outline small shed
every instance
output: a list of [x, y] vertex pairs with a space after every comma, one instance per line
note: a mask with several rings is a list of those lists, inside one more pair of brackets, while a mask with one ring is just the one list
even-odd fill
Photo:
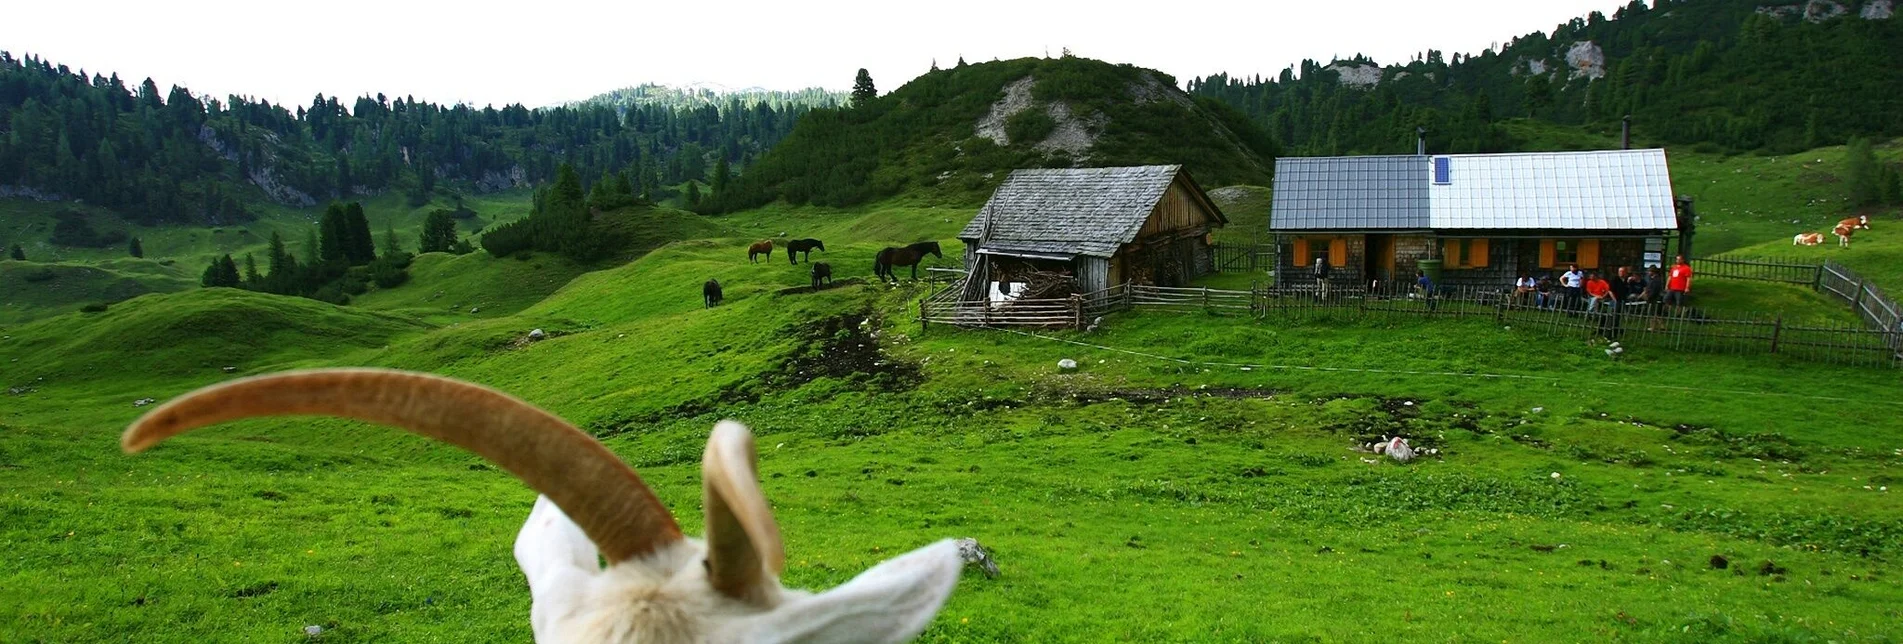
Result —
[[1176, 287], [1212, 269], [1209, 233], [1228, 221], [1181, 165], [1148, 166], [1062, 169], [1019, 169], [1010, 174], [979, 213], [958, 236], [965, 244], [965, 264], [971, 271], [963, 298], [968, 301], [1010, 297], [1016, 277], [1032, 271], [1067, 271], [1075, 277], [1078, 292], [1093, 293], [1124, 282]]
[[1562, 271], [1571, 263], [1592, 271], [1662, 265], [1669, 239], [1689, 233], [1688, 201], [1675, 200], [1664, 149], [1535, 153], [1283, 158], [1277, 161], [1270, 230], [1277, 238], [1277, 284], [1302, 284], [1318, 262], [1326, 262], [1333, 282], [1366, 286], [1397, 282], [1408, 284], [1423, 260], [1440, 260], [1444, 285], [1511, 287], [1517, 276]]

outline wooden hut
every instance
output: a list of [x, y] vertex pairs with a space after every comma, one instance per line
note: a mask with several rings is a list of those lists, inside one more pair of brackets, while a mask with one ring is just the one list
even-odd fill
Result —
[[1177, 287], [1212, 269], [1208, 233], [1228, 221], [1181, 165], [1150, 166], [1064, 169], [1022, 169], [1012, 172], [958, 237], [965, 243], [965, 264], [971, 271], [963, 298], [968, 301], [1009, 297], [1022, 276], [1031, 272], [1067, 272], [1075, 278], [1077, 292], [1092, 293], [1126, 282]]
[[1521, 272], [1532, 276], [1563, 270], [1570, 264], [1610, 273], [1617, 267], [1661, 266], [1668, 239], [1690, 225], [1673, 193], [1663, 149], [1574, 152], [1298, 158], [1278, 158], [1270, 228], [1277, 241], [1277, 283], [1305, 284], [1316, 262], [1328, 262], [1331, 280], [1338, 284], [1409, 283], [1423, 259], [1441, 261], [1442, 284], [1510, 287]]

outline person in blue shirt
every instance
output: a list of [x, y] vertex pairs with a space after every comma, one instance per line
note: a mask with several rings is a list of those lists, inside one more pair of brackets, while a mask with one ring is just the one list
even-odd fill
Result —
[[1437, 304], [1434, 296], [1435, 288], [1432, 280], [1422, 271], [1416, 270], [1416, 287], [1427, 306], [1428, 310], [1432, 311], [1436, 309]]

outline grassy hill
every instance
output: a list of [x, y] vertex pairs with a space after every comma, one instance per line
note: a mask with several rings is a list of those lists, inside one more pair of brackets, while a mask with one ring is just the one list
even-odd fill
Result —
[[[741, 418], [760, 435], [762, 477], [788, 543], [788, 585], [827, 588], [891, 554], [947, 536], [976, 536], [994, 550], [1006, 575], [996, 581], [968, 574], [924, 641], [1479, 638], [1697, 640], [1896, 638], [1903, 583], [1889, 571], [1903, 547], [1903, 512], [1890, 436], [1868, 430], [1893, 420], [1892, 381], [1861, 371], [1733, 357], [1636, 353], [1613, 363], [1588, 344], [1502, 330], [1487, 322], [1322, 324], [1155, 314], [1120, 315], [1098, 333], [1026, 335], [918, 327], [907, 318], [920, 287], [851, 286], [814, 294], [780, 294], [806, 281], [806, 266], [744, 261], [746, 242], [783, 233], [829, 241], [815, 257], [862, 277], [881, 246], [954, 234], [970, 212], [919, 201], [841, 209], [777, 206], [714, 219], [711, 236], [668, 243], [633, 261], [579, 274], [549, 258], [420, 257], [413, 286], [437, 299], [368, 295], [351, 308], [214, 288], [136, 298], [97, 315], [73, 314], [4, 329], [0, 357], [19, 392], [0, 407], [0, 538], [18, 563], [0, 571], [1, 639], [112, 640], [160, 630], [181, 637], [289, 639], [318, 624], [336, 641], [526, 638], [528, 601], [508, 550], [533, 493], [467, 454], [379, 427], [309, 418], [254, 421], [203, 431], [134, 458], [117, 453], [116, 432], [140, 412], [131, 399], [168, 397], [230, 375], [321, 364], [387, 366], [438, 372], [498, 387], [573, 419], [635, 465], [690, 532], [699, 532], [699, 453], [716, 418]], [[1408, 466], [1363, 462], [1350, 445], [1399, 432], [1442, 453]], [[487, 297], [494, 316], [430, 317], [434, 327], [370, 309], [407, 312]], [[725, 306], [703, 310], [697, 285], [711, 276], [728, 286]], [[1086, 365], [1074, 374], [1055, 370], [1060, 357]], [[1828, 389], [1829, 404], [1801, 397]]]
[[727, 192], [706, 204], [710, 210], [731, 211], [782, 201], [797, 205], [849, 206], [904, 194], [949, 203], [977, 202], [1012, 169], [1028, 167], [1107, 166], [1170, 163], [1184, 163], [1206, 186], [1266, 182], [1277, 146], [1238, 112], [1215, 102], [1191, 99], [1163, 72], [1065, 56], [1057, 59], [1020, 59], [959, 66], [930, 72], [861, 107], [815, 110], [804, 117], [788, 138], [761, 158]]

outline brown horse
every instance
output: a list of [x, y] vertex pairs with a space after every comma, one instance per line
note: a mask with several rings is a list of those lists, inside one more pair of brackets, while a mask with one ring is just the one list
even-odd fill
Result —
[[784, 243], [790, 263], [797, 264], [800, 258], [799, 254], [804, 253], [805, 258], [810, 262], [810, 252], [815, 249], [822, 251], [826, 250], [821, 240], [808, 238], [790, 240]]
[[904, 247], [889, 247], [882, 250], [875, 256], [875, 275], [896, 282], [896, 277], [893, 270], [894, 266], [911, 266], [911, 278], [917, 280], [917, 266], [927, 254], [943, 258], [939, 245], [935, 240], [915, 243]]
[[774, 246], [773, 240], [763, 240], [752, 244], [748, 248], [749, 261], [757, 264], [758, 258], [763, 257], [769, 259]]

